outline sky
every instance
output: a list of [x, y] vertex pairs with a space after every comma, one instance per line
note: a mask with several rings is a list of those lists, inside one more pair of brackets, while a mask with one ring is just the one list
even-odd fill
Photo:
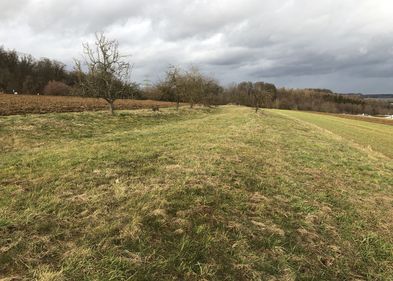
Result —
[[215, 76], [224, 86], [232, 82], [249, 81], [262, 81], [274, 83], [280, 87], [309, 88], [325, 88], [344, 93], [393, 93], [393, 1], [386, 0], [209, 0], [33, 0], [0, 0], [0, 46], [32, 55], [37, 58], [46, 57], [64, 62], [70, 70], [73, 65], [73, 58], [81, 58], [82, 42], [93, 42], [95, 32], [104, 32], [108, 38], [118, 40], [121, 52], [130, 56], [129, 60], [133, 64], [132, 79], [139, 83], [161, 80], [168, 66], [175, 65], [184, 68], [194, 66], [207, 75]]

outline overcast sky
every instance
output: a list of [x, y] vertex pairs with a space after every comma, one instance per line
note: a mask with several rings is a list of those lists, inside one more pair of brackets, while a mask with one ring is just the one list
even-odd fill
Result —
[[77, 0], [0, 0], [0, 45], [39, 57], [47, 57], [61, 61], [72, 67], [72, 58], [80, 56], [82, 42], [93, 40], [94, 32], [103, 31], [111, 38], [119, 40], [122, 52], [133, 55], [130, 60], [134, 63], [133, 78], [141, 84], [145, 79], [156, 81], [170, 64], [186, 67], [192, 64], [198, 67], [204, 73], [213, 75], [224, 84], [246, 80], [272, 82], [279, 86], [294, 87], [313, 87], [328, 88], [340, 92], [393, 93], [393, 1], [385, 0], [220, 0]]

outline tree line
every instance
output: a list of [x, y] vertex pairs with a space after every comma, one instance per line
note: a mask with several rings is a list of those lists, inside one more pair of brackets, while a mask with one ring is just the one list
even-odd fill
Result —
[[184, 70], [179, 67], [174, 66], [170, 66], [165, 74], [165, 78], [158, 82], [154, 85], [143, 88], [143, 94], [144, 98], [166, 101], [176, 102], [176, 108], [178, 108], [180, 103], [184, 102], [189, 104], [191, 108], [196, 104], [201, 104], [205, 106], [217, 105], [220, 104], [220, 96], [224, 92], [224, 88], [220, 85], [218, 81], [211, 77], [202, 74], [197, 68], [193, 67], [187, 70]]
[[328, 89], [297, 89], [277, 88], [274, 84], [262, 82], [252, 82], [246, 81], [224, 87], [215, 79], [203, 74], [195, 67], [185, 69], [175, 66], [170, 66], [161, 80], [152, 85], [142, 87], [134, 82], [130, 81], [131, 66], [126, 57], [119, 52], [119, 45], [117, 41], [108, 39], [104, 34], [96, 34], [96, 40], [93, 45], [83, 44], [83, 60], [75, 60], [75, 66], [72, 71], [68, 71], [63, 63], [45, 58], [37, 60], [29, 55], [21, 55], [14, 51], [9, 51], [0, 46], [0, 92], [9, 93], [56, 95], [75, 95], [102, 98], [107, 101], [111, 114], [114, 110], [114, 101], [121, 98], [144, 99], [150, 99], [175, 102], [178, 110], [180, 103], [188, 103], [191, 108], [198, 103], [205, 106], [232, 104], [254, 107], [256, 112], [261, 108], [271, 108], [355, 114], [368, 114], [372, 115], [393, 113], [393, 106], [388, 102], [379, 100], [367, 99], [358, 96], [337, 94]]
[[25, 94], [34, 94], [43, 93], [45, 88], [50, 81], [55, 81], [63, 86], [63, 90], [60, 94], [69, 94], [69, 87], [73, 86], [77, 83], [76, 74], [65, 69], [65, 64], [57, 61], [44, 58], [36, 60], [30, 55], [19, 54], [13, 50], [6, 50], [0, 46], [0, 92], [11, 93], [17, 92]]
[[381, 115], [393, 114], [393, 107], [389, 102], [376, 99], [367, 99], [357, 96], [353, 96], [333, 93], [332, 91], [322, 91], [319, 89], [292, 89], [280, 88], [277, 92], [277, 97], [273, 104], [274, 108], [295, 110], [312, 111], [335, 113], [358, 114]]

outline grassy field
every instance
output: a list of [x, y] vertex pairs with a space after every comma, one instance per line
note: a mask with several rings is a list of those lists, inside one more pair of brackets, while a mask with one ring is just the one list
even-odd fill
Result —
[[349, 114], [338, 114], [326, 113], [322, 113], [325, 114], [332, 115], [343, 118], [357, 120], [369, 122], [374, 123], [383, 124], [393, 126], [393, 119], [389, 119], [384, 117], [370, 116], [351, 115]]
[[326, 115], [334, 116], [342, 118], [368, 122], [387, 125], [393, 126], [393, 119], [388, 118], [381, 116], [373, 116], [365, 115], [367, 116], [357, 115], [348, 114], [340, 113], [342, 114], [336, 113], [320, 112], [312, 111], [308, 111], [308, 113], [310, 113]]
[[[297, 280], [393, 280], [393, 163], [382, 143], [379, 150], [366, 148], [373, 145], [375, 140], [365, 137], [356, 142], [357, 134], [345, 135], [344, 129], [353, 124], [350, 130], [364, 132], [364, 122], [351, 120], [328, 127], [333, 117], [320, 115], [312, 125], [310, 115], [265, 110], [258, 114], [246, 107], [227, 106], [214, 109], [183, 109], [178, 113], [170, 107], [157, 114], [146, 110], [120, 112], [113, 117], [104, 112], [67, 113], [0, 117], [0, 279], [13, 280]], [[372, 123], [368, 135], [390, 135], [390, 148], [393, 140], [390, 129]], [[344, 128], [333, 133], [313, 124], [329, 129]]]
[[276, 112], [302, 120], [316, 125], [342, 137], [345, 139], [361, 145], [368, 150], [373, 150], [381, 153], [393, 159], [393, 127], [385, 124], [379, 124], [356, 120], [328, 115], [323, 115], [312, 113], [297, 111], [286, 111], [282, 110]]

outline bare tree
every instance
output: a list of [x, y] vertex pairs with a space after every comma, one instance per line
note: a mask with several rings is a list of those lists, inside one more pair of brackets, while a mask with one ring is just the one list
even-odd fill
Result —
[[176, 104], [176, 110], [180, 109], [179, 108], [179, 105], [181, 100], [184, 95], [184, 80], [180, 73], [180, 68], [173, 66], [171, 66], [168, 71], [167, 74], [169, 82], [170, 87], [173, 92]]
[[238, 85], [238, 89], [243, 96], [247, 97], [245, 104], [249, 106], [253, 106], [255, 108], [255, 112], [258, 112], [259, 108], [271, 106], [272, 102], [276, 97], [276, 87], [272, 84], [261, 82], [251, 83], [253, 82], [243, 82]]
[[187, 92], [186, 98], [190, 105], [190, 108], [193, 108], [193, 106], [201, 101], [205, 90], [204, 79], [202, 75], [196, 67], [192, 66], [189, 71], [186, 72], [184, 77], [186, 86]]
[[219, 82], [215, 79], [204, 75], [203, 80], [203, 90], [201, 102], [204, 106], [208, 106], [209, 107], [212, 105], [217, 105], [219, 102], [219, 95], [223, 93], [223, 89], [219, 84]]
[[255, 112], [258, 112], [259, 108], [266, 104], [268, 99], [268, 90], [265, 83], [263, 82], [257, 82], [253, 84], [254, 89], [253, 92], [253, 96], [254, 102]]
[[[255, 106], [255, 99], [253, 99], [255, 95], [255, 90], [254, 86], [252, 82], [246, 81], [248, 82], [241, 82], [237, 87], [241, 97], [241, 103], [248, 106]], [[256, 111], [257, 113], [257, 108]]]
[[170, 66], [166, 73], [165, 79], [156, 84], [156, 88], [161, 92], [164, 99], [176, 102], [177, 110], [180, 102], [189, 102], [191, 109], [196, 104], [200, 103], [206, 106], [209, 106], [214, 103], [217, 103], [218, 95], [224, 90], [215, 79], [202, 75], [196, 67], [192, 67], [187, 72], [178, 67]]
[[[76, 69], [79, 74], [79, 84], [82, 94], [92, 97], [102, 98], [108, 102], [110, 113], [114, 115], [114, 102], [116, 99], [132, 97], [134, 88], [129, 80], [129, 76], [131, 67], [129, 62], [126, 61], [127, 56], [121, 55], [118, 49], [118, 41], [107, 39], [103, 33], [96, 33], [96, 40], [93, 47], [88, 43], [83, 43], [83, 63], [75, 59]], [[86, 69], [86, 74], [82, 69]]]

